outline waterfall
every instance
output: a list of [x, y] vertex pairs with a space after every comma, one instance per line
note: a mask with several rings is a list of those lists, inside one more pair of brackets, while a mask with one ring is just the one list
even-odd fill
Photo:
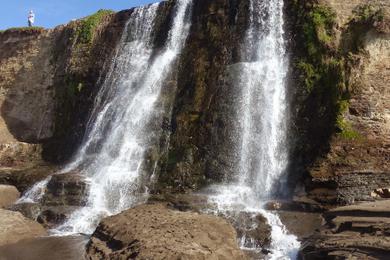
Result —
[[[240, 157], [234, 181], [225, 185], [214, 186], [211, 189], [214, 194], [210, 195], [210, 201], [216, 204], [218, 214], [230, 214], [238, 211], [264, 215], [272, 228], [271, 259], [293, 259], [299, 244], [294, 235], [288, 235], [278, 216], [262, 208], [265, 200], [273, 198], [279, 187], [283, 187], [288, 160], [288, 151], [286, 142], [287, 134], [288, 110], [286, 94], [286, 79], [288, 68], [288, 62], [284, 37], [283, 6], [283, 0], [250, 0], [250, 25], [247, 30], [242, 53], [242, 61], [239, 65], [239, 74], [236, 78], [236, 85], [241, 91], [241, 98], [237, 105], [239, 128], [237, 139], [236, 152]], [[243, 236], [240, 246], [251, 249], [256, 249], [254, 244]]]
[[174, 17], [165, 47], [157, 55], [153, 55], [153, 30], [159, 4], [155, 4], [146, 7], [136, 8], [129, 19], [115, 58], [96, 100], [85, 139], [74, 160], [62, 172], [78, 169], [85, 175], [89, 184], [89, 193], [87, 205], [73, 213], [67, 221], [56, 230], [61, 233], [92, 233], [101, 218], [118, 213], [146, 200], [147, 196], [147, 187], [151, 180], [151, 173], [144, 169], [146, 151], [154, 145], [159, 136], [153, 129], [154, 119], [159, 118], [163, 111], [156, 105], [165, 79], [172, 70], [173, 64], [183, 47], [189, 31], [189, 16], [191, 9], [191, 0], [177, 0], [174, 9]]

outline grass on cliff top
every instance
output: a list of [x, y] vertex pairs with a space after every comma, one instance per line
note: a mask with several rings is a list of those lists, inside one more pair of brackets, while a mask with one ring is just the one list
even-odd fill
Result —
[[41, 31], [46, 30], [42, 27], [34, 26], [30, 27], [12, 27], [5, 30], [0, 30], [0, 33], [7, 32], [22, 32], [26, 31], [24, 32], [35, 31]]
[[105, 17], [114, 13], [114, 11], [110, 10], [100, 10], [94, 14], [84, 18], [84, 19], [80, 20], [80, 24], [77, 27], [76, 32], [76, 36], [78, 40], [79, 43], [84, 44], [88, 44], [92, 43], [93, 40], [96, 27], [98, 26]]

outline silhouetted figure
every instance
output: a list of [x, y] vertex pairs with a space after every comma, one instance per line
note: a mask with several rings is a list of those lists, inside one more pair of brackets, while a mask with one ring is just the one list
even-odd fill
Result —
[[28, 19], [28, 26], [31, 27], [33, 26], [35, 19], [35, 15], [33, 11], [32, 10], [29, 12]]

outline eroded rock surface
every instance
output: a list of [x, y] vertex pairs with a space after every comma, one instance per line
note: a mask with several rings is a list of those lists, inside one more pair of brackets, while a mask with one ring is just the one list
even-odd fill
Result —
[[246, 259], [242, 251], [238, 248], [236, 238], [236, 233], [231, 225], [224, 220], [215, 216], [203, 215], [196, 213], [176, 211], [167, 208], [162, 204], [138, 206], [122, 213], [102, 220], [87, 246], [87, 259], [115, 259], [119, 258], [130, 259], [136, 258], [141, 259], [233, 259]]
[[325, 226], [315, 234], [304, 244], [301, 252], [304, 259], [387, 259], [390, 254], [390, 200], [371, 202], [336, 208], [329, 211], [324, 215], [327, 221]]

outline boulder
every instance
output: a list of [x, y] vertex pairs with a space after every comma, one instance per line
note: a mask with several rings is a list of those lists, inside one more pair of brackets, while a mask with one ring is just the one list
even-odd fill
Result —
[[86, 252], [87, 259], [192, 259], [246, 259], [245, 255], [238, 247], [236, 239], [236, 233], [231, 225], [225, 220], [216, 216], [197, 214], [199, 213], [176, 211], [168, 208], [163, 204], [149, 204], [139, 206], [102, 220], [87, 245]]
[[85, 206], [86, 201], [87, 197], [87, 185], [85, 177], [74, 171], [69, 173], [53, 175], [47, 186], [47, 191], [43, 198], [43, 205], [48, 206]]
[[15, 243], [19, 241], [24, 239], [47, 235], [46, 231], [40, 224], [29, 219], [23, 216], [21, 213], [0, 209], [0, 246]]
[[17, 201], [17, 200], [20, 196], [20, 194], [18, 190], [17, 190], [15, 186], [5, 185], [0, 185], [0, 208], [6, 208], [10, 206]]

